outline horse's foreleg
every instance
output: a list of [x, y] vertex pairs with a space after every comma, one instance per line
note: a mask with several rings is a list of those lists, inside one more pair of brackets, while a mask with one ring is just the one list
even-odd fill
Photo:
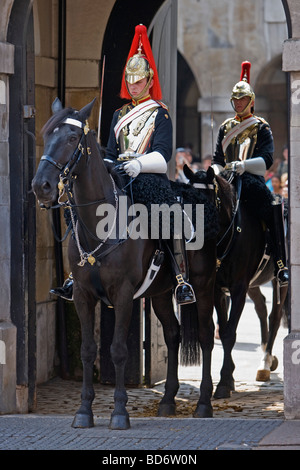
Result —
[[97, 348], [94, 338], [94, 318], [95, 302], [90, 301], [76, 300], [76, 293], [74, 288], [74, 299], [77, 312], [80, 320], [82, 341], [81, 348], [81, 358], [83, 366], [83, 381], [81, 397], [81, 405], [74, 418], [72, 425], [72, 427], [79, 428], [84, 428], [93, 427], [94, 423], [93, 421], [92, 404], [95, 394], [94, 395], [93, 378], [93, 366], [96, 358]]
[[274, 280], [272, 281], [273, 289], [272, 310], [269, 317], [269, 332], [268, 339], [266, 347], [265, 352], [260, 365], [257, 371], [256, 380], [265, 382], [270, 380], [270, 373], [276, 369], [278, 365], [278, 361], [277, 357], [272, 355], [272, 351], [275, 339], [279, 328], [282, 315], [282, 310], [288, 290], [288, 286], [282, 287], [280, 293], [281, 297], [280, 299], [280, 303], [277, 303], [277, 288], [276, 281]]
[[268, 323], [267, 321], [268, 317], [268, 313], [266, 305], [266, 299], [260, 290], [259, 286], [255, 287], [250, 287], [247, 292], [250, 298], [253, 302], [257, 314], [260, 322], [261, 332], [261, 341], [262, 349], [265, 350], [268, 338]]
[[217, 315], [218, 321], [218, 332], [220, 335], [220, 330], [223, 331], [227, 328], [226, 327], [228, 319], [228, 312], [230, 301], [229, 297], [218, 287], [216, 285], [215, 290], [214, 297], [215, 307]]
[[180, 327], [174, 313], [172, 298], [172, 292], [170, 291], [165, 294], [152, 299], [152, 304], [156, 315], [162, 324], [165, 341], [168, 351], [167, 376], [165, 386], [165, 393], [159, 405], [158, 416], [165, 417], [175, 415], [175, 397], [179, 388], [178, 373], [178, 354], [180, 338]]
[[233, 373], [235, 366], [232, 357], [232, 350], [235, 344], [237, 327], [245, 304], [246, 294], [246, 289], [241, 286], [237, 286], [236, 290], [231, 293], [231, 297], [232, 303], [230, 311], [229, 319], [224, 330], [220, 325], [220, 336], [224, 352], [224, 358], [221, 373], [221, 377], [214, 394], [214, 398], [227, 398], [231, 396], [231, 391], [234, 390], [234, 382]]
[[115, 305], [115, 325], [113, 339], [110, 350], [112, 360], [115, 370], [115, 381], [116, 379], [114, 398], [114, 410], [111, 415], [110, 428], [116, 430], [124, 430], [129, 428], [130, 426], [129, 416], [126, 407], [128, 398], [125, 386], [125, 367], [128, 355], [127, 342], [128, 331], [131, 319], [132, 305], [133, 305], [132, 301], [125, 301], [120, 305]]
[[[196, 409], [193, 415], [196, 418], [209, 418], [213, 416], [213, 411], [211, 401], [213, 386], [211, 374], [211, 366], [212, 352], [214, 344], [214, 325], [212, 316], [213, 314], [213, 304], [207, 304], [207, 296], [201, 298], [197, 298], [199, 333], [199, 337], [202, 353], [202, 378], [200, 388], [200, 394]], [[212, 294], [211, 298], [213, 298]]]

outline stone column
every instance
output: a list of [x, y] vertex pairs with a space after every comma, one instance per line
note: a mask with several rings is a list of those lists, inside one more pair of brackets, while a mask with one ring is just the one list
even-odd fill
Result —
[[197, 106], [197, 110], [201, 115], [201, 146], [202, 144], [201, 152], [203, 157], [210, 154], [213, 155], [215, 150], [216, 141], [219, 127], [225, 120], [233, 115], [233, 110], [230, 103], [230, 91], [229, 96], [221, 97], [212, 96], [199, 98]]
[[11, 323], [10, 308], [10, 264], [11, 260], [10, 251], [10, 186], [9, 163], [9, 148], [8, 135], [9, 121], [8, 117], [9, 111], [8, 102], [9, 92], [8, 88], [9, 80], [9, 74], [12, 74], [14, 70], [14, 46], [0, 41], [0, 153], [0, 218], [1, 222], [0, 239], [0, 413], [8, 413], [15, 412], [16, 408], [16, 327]]
[[300, 273], [300, 187], [299, 183], [300, 179], [300, 39], [289, 39], [284, 42], [283, 53], [283, 70], [290, 73], [290, 84], [291, 88], [290, 105], [291, 114], [290, 125], [290, 134], [289, 185], [290, 191], [289, 195], [290, 211], [289, 230], [290, 228], [290, 269], [291, 329], [289, 334], [284, 341], [284, 394], [285, 416], [288, 419], [300, 419], [300, 293], [299, 289]]

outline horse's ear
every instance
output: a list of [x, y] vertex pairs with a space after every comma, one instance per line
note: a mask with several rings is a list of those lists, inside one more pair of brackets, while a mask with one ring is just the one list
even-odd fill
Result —
[[210, 165], [207, 170], [207, 177], [211, 179], [212, 181], [215, 175], [214, 170]]
[[55, 98], [55, 99], [52, 104], [52, 110], [53, 114], [54, 114], [63, 109], [63, 107], [61, 101], [60, 102], [59, 98]]
[[79, 119], [83, 122], [87, 120], [89, 117], [91, 113], [91, 112], [96, 100], [96, 98], [94, 98], [89, 104], [85, 106], [79, 111], [78, 115]]
[[191, 180], [193, 178], [194, 174], [194, 173], [189, 166], [185, 164], [183, 168], [184, 173], [188, 180]]

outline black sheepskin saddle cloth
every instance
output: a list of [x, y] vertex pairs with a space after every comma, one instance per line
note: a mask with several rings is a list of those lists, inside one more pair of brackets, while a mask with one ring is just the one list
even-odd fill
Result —
[[[274, 196], [266, 185], [263, 177], [258, 176], [245, 172], [241, 177], [242, 183], [240, 199], [250, 214], [266, 222], [268, 226], [272, 221], [273, 216], [272, 211], [272, 203], [274, 199]], [[231, 172], [224, 171], [221, 175], [227, 179], [230, 177]], [[232, 183], [236, 186], [236, 180]]]
[[[149, 224], [153, 223], [153, 216], [157, 220], [155, 210], [159, 210], [159, 206], [165, 204], [170, 207], [175, 204], [181, 204], [183, 209], [189, 205], [189, 214], [192, 218], [192, 222], [195, 230], [199, 230], [197, 216], [196, 205], [199, 204], [203, 205], [204, 217], [204, 237], [204, 241], [216, 238], [219, 231], [219, 222], [217, 210], [214, 204], [202, 193], [198, 190], [187, 184], [170, 181], [166, 178], [151, 174], [140, 174], [132, 183], [131, 188], [127, 185], [127, 194], [133, 197], [134, 203], [146, 205], [149, 216]], [[173, 222], [172, 213], [170, 212], [171, 221], [170, 225], [171, 233], [171, 238], [173, 235]], [[163, 217], [160, 217], [160, 224], [164, 223]]]

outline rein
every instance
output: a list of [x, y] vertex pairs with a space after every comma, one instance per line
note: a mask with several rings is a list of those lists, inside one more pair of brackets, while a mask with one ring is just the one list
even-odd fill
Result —
[[[236, 191], [237, 195], [235, 207], [232, 216], [231, 221], [227, 229], [221, 238], [217, 243], [217, 249], [224, 240], [228, 234], [233, 228], [234, 222], [235, 224], [236, 216], [238, 211], [242, 186], [242, 180], [240, 176], [236, 175], [232, 175], [231, 179], [230, 180], [230, 185], [235, 176], [237, 179], [237, 187]], [[232, 244], [234, 237], [234, 232], [233, 232], [222, 255], [218, 257], [218, 263], [220, 264], [222, 260], [226, 257], [232, 245]]]
[[241, 189], [242, 185], [242, 181], [240, 177], [238, 177], [237, 180], [237, 196], [235, 208], [234, 208], [231, 221], [226, 231], [223, 235], [222, 237], [217, 244], [217, 246], [221, 243], [228, 233], [231, 228], [233, 224], [238, 210], [240, 199]]

